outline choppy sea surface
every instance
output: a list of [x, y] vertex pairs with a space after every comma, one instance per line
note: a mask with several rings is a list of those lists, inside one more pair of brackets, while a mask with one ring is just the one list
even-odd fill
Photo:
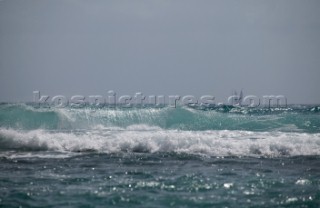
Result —
[[295, 105], [284, 108], [266, 108], [224, 107], [197, 109], [187, 107], [135, 108], [36, 108], [31, 105], [18, 103], [12, 104], [0, 104], [0, 207], [320, 207], [320, 106]]

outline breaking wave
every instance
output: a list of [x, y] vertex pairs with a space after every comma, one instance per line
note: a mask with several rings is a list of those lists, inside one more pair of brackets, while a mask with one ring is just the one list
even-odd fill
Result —
[[135, 152], [151, 153], [166, 152], [197, 154], [212, 156], [255, 156], [270, 157], [304, 155], [320, 155], [320, 121], [319, 106], [278, 109], [251, 109], [247, 108], [215, 109], [205, 109], [199, 110], [185, 107], [173, 108], [168, 107], [158, 108], [133, 108], [129, 109], [97, 108], [84, 108], [80, 109], [68, 108], [35, 108], [26, 104], [0, 104], [0, 152], [17, 151], [29, 151], [33, 152], [50, 151], [67, 153], [82, 152], [100, 152], [104, 153]]
[[99, 126], [89, 131], [80, 131], [60, 132], [38, 129], [40, 130], [23, 131], [8, 129], [0, 129], [0, 149], [3, 150], [51, 151], [66, 152], [85, 152], [92, 151], [104, 153], [133, 152], [149, 153], [166, 152], [196, 154], [212, 156], [259, 156], [272, 157], [284, 156], [307, 155], [320, 155], [320, 133], [313, 134], [292, 132], [259, 132], [232, 130], [183, 131], [179, 130], [165, 130], [158, 127], [153, 127], [142, 125], [134, 125], [123, 129], [119, 128], [112, 129]]

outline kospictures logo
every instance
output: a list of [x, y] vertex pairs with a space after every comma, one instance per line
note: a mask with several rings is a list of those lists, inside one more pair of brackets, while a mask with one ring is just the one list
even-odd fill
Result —
[[138, 107], [153, 107], [167, 106], [175, 108], [177, 105], [184, 106], [221, 106], [225, 105], [232, 106], [263, 107], [287, 107], [287, 98], [282, 95], [266, 95], [262, 96], [262, 100], [259, 96], [251, 95], [243, 96], [242, 91], [239, 95], [235, 94], [228, 97], [225, 103], [220, 102], [216, 103], [214, 95], [205, 95], [198, 97], [191, 95], [179, 96], [181, 95], [149, 95], [147, 96], [140, 92], [135, 93], [133, 96], [129, 95], [122, 95], [118, 96], [116, 92], [109, 90], [105, 96], [97, 95], [91, 95], [87, 96], [79, 95], [74, 95], [69, 98], [63, 95], [56, 95], [51, 97], [48, 95], [41, 95], [39, 91], [33, 91], [33, 102], [35, 107], [52, 107], [61, 108], [69, 106], [78, 108], [87, 106], [98, 107], [121, 107], [125, 108]]

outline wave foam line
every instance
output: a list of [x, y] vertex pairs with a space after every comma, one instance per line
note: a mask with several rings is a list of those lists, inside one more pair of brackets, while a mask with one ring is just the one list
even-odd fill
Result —
[[45, 150], [63, 152], [71, 152], [94, 151], [106, 153], [129, 152], [146, 152], [150, 153], [161, 152], [173, 152], [180, 153], [201, 154], [211, 156], [265, 156], [269, 157], [307, 155], [320, 155], [320, 133], [315, 134], [286, 132], [259, 132], [232, 130], [185, 131], [177, 130], [167, 130], [156, 127], [152, 127], [144, 125], [134, 125], [123, 129], [117, 128], [113, 129], [100, 127], [87, 131], [60, 132], [43, 130], [21, 131], [0, 128], [0, 149], [5, 150], [25, 150], [29, 151], [38, 150]]

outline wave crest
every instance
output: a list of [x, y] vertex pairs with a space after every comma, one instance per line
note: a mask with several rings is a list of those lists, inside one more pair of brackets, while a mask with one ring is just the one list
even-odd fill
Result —
[[48, 130], [65, 130], [92, 129], [99, 125], [108, 127], [112, 127], [126, 128], [133, 125], [139, 125], [156, 126], [163, 129], [172, 129], [197, 131], [212, 130], [234, 130], [257, 131], [307, 132], [310, 133], [320, 133], [320, 126], [319, 113], [313, 110], [316, 106], [308, 110], [298, 109], [275, 109], [271, 110], [265, 109], [256, 109], [240, 108], [235, 113], [227, 112], [221, 112], [217, 109], [198, 110], [186, 107], [172, 108], [168, 107], [160, 108], [137, 108], [123, 109], [103, 108], [99, 109], [91, 108], [83, 108], [79, 109], [71, 108], [38, 108], [34, 108], [25, 104], [17, 105], [0, 105], [0, 127], [27, 130], [45, 129]]

